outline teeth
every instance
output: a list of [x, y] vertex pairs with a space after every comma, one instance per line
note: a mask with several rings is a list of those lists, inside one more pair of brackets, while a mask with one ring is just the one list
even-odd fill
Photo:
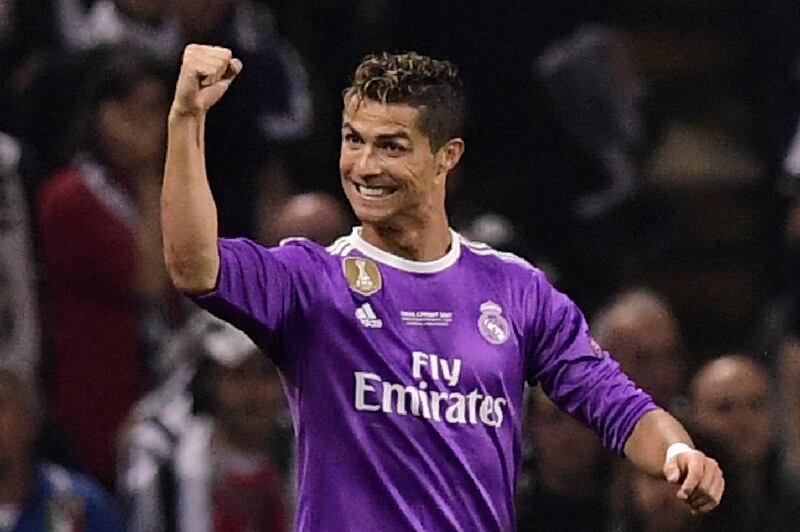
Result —
[[383, 187], [372, 187], [361, 185], [355, 185], [360, 194], [366, 197], [372, 197], [374, 198], [386, 196], [392, 193], [391, 189]]

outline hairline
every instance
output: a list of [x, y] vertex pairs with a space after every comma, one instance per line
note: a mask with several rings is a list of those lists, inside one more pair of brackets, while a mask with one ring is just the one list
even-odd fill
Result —
[[[425, 113], [430, 111], [431, 106], [423, 103], [416, 103], [411, 99], [404, 101], [389, 102], [369, 97], [368, 95], [360, 94], [357, 88], [351, 86], [343, 91], [343, 117], [346, 113], [346, 110], [350, 101], [354, 98], [358, 99], [355, 104], [357, 111], [365, 100], [378, 105], [388, 106], [407, 107], [417, 111], [414, 127], [427, 139], [432, 153], [435, 153], [444, 146], [451, 140], [459, 137], [451, 136], [445, 139], [437, 146], [434, 145], [433, 138], [431, 132], [426, 131], [422, 124]], [[342, 127], [345, 127], [344, 120]]]

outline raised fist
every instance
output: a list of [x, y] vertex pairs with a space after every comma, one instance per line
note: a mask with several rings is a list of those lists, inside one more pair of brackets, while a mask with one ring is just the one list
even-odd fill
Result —
[[243, 65], [239, 59], [234, 58], [230, 49], [214, 46], [195, 44], [190, 44], [185, 48], [172, 107], [172, 113], [179, 115], [201, 115], [208, 111], [223, 95], [241, 70]]

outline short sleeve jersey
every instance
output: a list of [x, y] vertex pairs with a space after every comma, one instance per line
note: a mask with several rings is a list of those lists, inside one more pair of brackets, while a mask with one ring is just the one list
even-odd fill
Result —
[[538, 384], [563, 409], [596, 430], [607, 448], [620, 453], [636, 421], [655, 404], [620, 371], [618, 364], [591, 339], [584, 317], [573, 303], [549, 284], [542, 272], [516, 256], [468, 241], [453, 231], [451, 247], [445, 256], [433, 262], [416, 262], [394, 256], [367, 243], [356, 229], [326, 249], [307, 240], [287, 240], [278, 248], [265, 248], [245, 239], [219, 240], [221, 267], [216, 290], [195, 298], [200, 305], [246, 332], [273, 357], [281, 371], [295, 426], [298, 448], [298, 489], [297, 530], [318, 532], [350, 530], [412, 531], [510, 531], [514, 529], [514, 490], [521, 459], [524, 384]]

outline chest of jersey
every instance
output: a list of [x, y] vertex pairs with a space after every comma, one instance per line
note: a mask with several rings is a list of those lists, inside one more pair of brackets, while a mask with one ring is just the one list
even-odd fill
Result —
[[356, 410], [415, 416], [448, 423], [501, 426], [510, 395], [516, 396], [523, 388], [524, 360], [519, 318], [506, 294], [491, 285], [483, 285], [470, 278], [469, 272], [449, 271], [433, 275], [406, 272], [376, 264], [366, 259], [353, 258], [344, 263], [342, 276], [319, 311], [331, 330], [337, 331], [337, 338], [328, 345], [328, 354], [322, 362], [346, 389]]

